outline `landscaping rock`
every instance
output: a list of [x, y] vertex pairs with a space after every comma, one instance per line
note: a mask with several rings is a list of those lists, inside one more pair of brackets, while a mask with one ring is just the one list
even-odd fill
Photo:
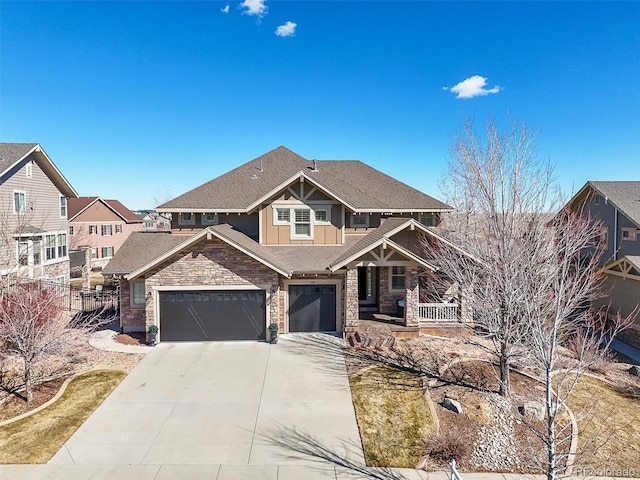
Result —
[[461, 404], [457, 401], [447, 397], [445, 397], [442, 404], [443, 407], [458, 414], [462, 414], [463, 410]]
[[631, 375], [638, 376], [640, 376], [640, 366], [636, 365], [633, 365], [628, 371]]
[[530, 418], [537, 421], [542, 421], [545, 417], [545, 409], [543, 405], [537, 402], [525, 402], [522, 406], [518, 407], [520, 414], [526, 418]]

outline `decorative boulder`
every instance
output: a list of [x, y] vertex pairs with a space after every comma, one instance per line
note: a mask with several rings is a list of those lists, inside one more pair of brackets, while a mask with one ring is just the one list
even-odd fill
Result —
[[631, 375], [637, 376], [640, 376], [640, 366], [636, 365], [631, 366], [628, 371]]
[[461, 404], [457, 401], [447, 397], [445, 397], [442, 404], [443, 407], [457, 414], [461, 414], [463, 412]]
[[543, 405], [537, 402], [525, 402], [522, 406], [518, 408], [521, 415], [526, 418], [530, 418], [537, 421], [542, 421], [545, 417], [545, 409]]

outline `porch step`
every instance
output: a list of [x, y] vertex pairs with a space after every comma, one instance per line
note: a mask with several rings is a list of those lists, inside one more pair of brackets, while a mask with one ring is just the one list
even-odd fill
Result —
[[371, 331], [362, 332], [356, 331], [351, 333], [347, 336], [347, 340], [350, 346], [354, 347], [359, 346], [369, 348], [373, 348], [392, 347], [395, 343], [395, 337], [380, 331], [370, 330]]

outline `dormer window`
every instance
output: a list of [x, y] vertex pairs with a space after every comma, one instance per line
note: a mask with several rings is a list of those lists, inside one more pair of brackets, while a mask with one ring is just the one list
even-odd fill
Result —
[[181, 212], [179, 215], [178, 220], [178, 224], [181, 225], [194, 225], [195, 223], [194, 214], [191, 212]]

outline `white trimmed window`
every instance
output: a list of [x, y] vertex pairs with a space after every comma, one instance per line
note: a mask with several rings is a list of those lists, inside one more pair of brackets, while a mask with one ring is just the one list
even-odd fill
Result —
[[117, 234], [122, 233], [122, 224], [116, 224], [115, 227], [115, 233]]
[[29, 241], [18, 241], [18, 264], [22, 266], [28, 265], [29, 261]]
[[202, 225], [214, 225], [218, 224], [218, 216], [216, 213], [208, 212], [204, 212], [206, 213], [202, 213], [201, 222]]
[[106, 247], [102, 247], [101, 251], [102, 255], [102, 258], [111, 258], [113, 255], [113, 247], [111, 246], [104, 246]]
[[14, 191], [14, 213], [26, 213], [26, 193], [23, 191]]
[[112, 225], [108, 224], [105, 224], [101, 225], [101, 231], [103, 236], [108, 236], [112, 235]]
[[66, 197], [61, 195], [59, 200], [60, 212], [60, 217], [63, 218], [67, 218], [67, 199]]
[[329, 224], [331, 219], [330, 210], [329, 208], [316, 208], [314, 211], [315, 219], [315, 223], [318, 224]]
[[146, 302], [146, 298], [145, 285], [144, 281], [135, 281], [131, 283], [131, 306], [144, 306]]
[[353, 213], [351, 219], [351, 227], [358, 228], [365, 228], [369, 226], [369, 215], [367, 214], [361, 214]]
[[67, 256], [67, 235], [64, 233], [57, 235], [58, 258], [62, 258]]
[[45, 235], [45, 260], [52, 260], [56, 258], [56, 235]]
[[294, 209], [293, 237], [298, 238], [311, 238], [311, 232], [310, 209]]
[[38, 239], [33, 241], [33, 261], [34, 265], [40, 265], [42, 260], [41, 255], [41, 241], [42, 240]]
[[98, 255], [98, 251], [97, 247], [95, 247], [90, 249], [91, 251], [91, 259], [96, 259]]
[[195, 220], [194, 215], [192, 212], [181, 212], [178, 217], [178, 224], [181, 225], [193, 225], [195, 224]]
[[290, 208], [275, 208], [274, 223], [276, 225], [288, 225], [290, 222]]
[[404, 290], [405, 286], [405, 270], [406, 270], [404, 266], [392, 266], [390, 269], [390, 290]]
[[98, 230], [97, 229], [97, 225], [89, 225], [89, 233], [92, 235], [97, 235]]
[[622, 239], [625, 240], [632, 241], [636, 241], [637, 237], [637, 233], [635, 228], [622, 228]]

